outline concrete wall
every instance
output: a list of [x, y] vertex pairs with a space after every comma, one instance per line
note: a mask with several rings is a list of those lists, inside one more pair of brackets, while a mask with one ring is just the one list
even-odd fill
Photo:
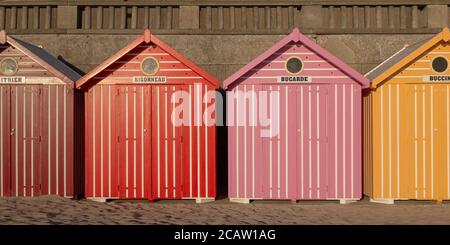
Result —
[[42, 46], [56, 56], [60, 56], [82, 72], [87, 72], [141, 33], [143, 28], [148, 27], [163, 40], [222, 81], [296, 27], [334, 54], [364, 74], [406, 44], [410, 44], [439, 32], [449, 21], [449, 9], [447, 1], [389, 1], [385, 0], [373, 1], [347, 1], [341, 2], [312, 0], [308, 1], [254, 0], [245, 1], [195, 0], [143, 1], [55, 1], [0, 1], [0, 28], [23, 39]]

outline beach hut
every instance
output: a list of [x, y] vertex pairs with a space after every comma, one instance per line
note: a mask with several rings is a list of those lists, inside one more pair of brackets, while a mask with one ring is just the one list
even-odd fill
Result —
[[[110, 199], [194, 199], [198, 202], [213, 200], [216, 193], [215, 168], [216, 164], [215, 157], [216, 128], [214, 122], [205, 121], [202, 112], [214, 105], [214, 98], [205, 99], [208, 92], [213, 92], [219, 87], [219, 81], [205, 72], [186, 58], [153, 35], [148, 30], [77, 81], [76, 86], [85, 92], [85, 132], [86, 136], [85, 147], [85, 194], [88, 199], [103, 201]], [[187, 105], [181, 116], [185, 123], [178, 125], [172, 118], [173, 111], [181, 104]]]
[[450, 199], [450, 101], [450, 72], [448, 68], [448, 61], [450, 57], [450, 31], [446, 28], [435, 36], [405, 47], [366, 75], [371, 81], [371, 87], [364, 94], [364, 170], [365, 182], [364, 193], [376, 202], [392, 203], [396, 200], [412, 199], [421, 200], [440, 200]]
[[288, 199], [292, 200], [335, 199], [344, 203], [361, 198], [361, 90], [369, 84], [367, 79], [314, 42], [303, 35], [297, 29], [225, 80], [224, 87], [228, 90], [227, 103], [229, 178], [229, 196], [231, 201], [246, 203], [254, 199]]
[[76, 198], [82, 191], [82, 146], [82, 127], [77, 126], [82, 122], [83, 94], [74, 90], [74, 83], [81, 76], [62, 62], [48, 53], [42, 48], [8, 35], [2, 30], [0, 36], [0, 196], [23, 196], [56, 195]]

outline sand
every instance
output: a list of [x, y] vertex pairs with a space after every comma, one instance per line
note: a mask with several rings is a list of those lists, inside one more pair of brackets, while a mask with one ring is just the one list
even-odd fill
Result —
[[32, 198], [0, 198], [0, 224], [219, 224], [356, 224], [450, 224], [450, 203], [439, 204], [432, 202], [404, 201], [398, 202], [394, 205], [375, 204], [365, 200], [356, 203], [341, 205], [336, 202], [305, 201], [294, 204], [289, 202], [281, 201], [259, 201], [248, 204], [241, 204], [229, 203], [226, 199], [204, 204], [196, 204], [192, 201], [161, 201], [152, 203], [145, 201], [116, 201], [104, 203], [99, 203], [88, 200], [73, 200], [52, 196], [44, 196]]

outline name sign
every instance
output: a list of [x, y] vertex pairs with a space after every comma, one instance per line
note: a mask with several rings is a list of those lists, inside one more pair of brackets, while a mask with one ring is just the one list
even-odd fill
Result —
[[0, 77], [0, 84], [18, 83], [25, 83], [26, 79], [25, 77]]
[[424, 82], [450, 82], [450, 76], [444, 75], [433, 75], [431, 76], [424, 76], [423, 79]]
[[136, 83], [166, 83], [167, 81], [167, 77], [165, 76], [135, 76], [137, 77], [133, 77], [133, 82]]
[[310, 83], [312, 82], [312, 78], [309, 76], [280, 76], [282, 77], [278, 77], [278, 82], [281, 83]]

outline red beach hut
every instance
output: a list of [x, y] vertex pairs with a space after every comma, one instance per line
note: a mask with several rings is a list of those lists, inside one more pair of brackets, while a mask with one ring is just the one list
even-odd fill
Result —
[[[214, 122], [204, 122], [202, 112], [213, 105], [214, 100], [205, 101], [205, 94], [216, 91], [220, 82], [146, 30], [143, 34], [77, 81], [76, 87], [85, 91], [85, 131], [86, 135], [85, 148], [85, 194], [88, 199], [103, 201], [110, 199], [194, 199], [198, 202], [213, 200], [216, 194], [215, 175], [216, 157], [215, 153], [216, 129]], [[172, 112], [180, 105], [181, 100], [189, 105], [182, 117], [189, 122], [178, 126], [172, 119]], [[177, 92], [185, 92], [182, 100], [176, 99]]]
[[[301, 33], [297, 29], [224, 81], [224, 87], [236, 98], [227, 97], [228, 134], [229, 146], [229, 196], [231, 201], [246, 203], [254, 199], [288, 199], [292, 200], [333, 199], [339, 200], [343, 203], [361, 199], [361, 88], [369, 86], [369, 81], [360, 74]], [[264, 118], [271, 119], [264, 122]]]
[[83, 94], [75, 90], [74, 83], [81, 76], [73, 70], [41, 48], [24, 41], [11, 37], [1, 30], [0, 35], [0, 196], [23, 196], [56, 195], [67, 197], [77, 197], [82, 191], [82, 143], [82, 129], [77, 122], [82, 121]]

